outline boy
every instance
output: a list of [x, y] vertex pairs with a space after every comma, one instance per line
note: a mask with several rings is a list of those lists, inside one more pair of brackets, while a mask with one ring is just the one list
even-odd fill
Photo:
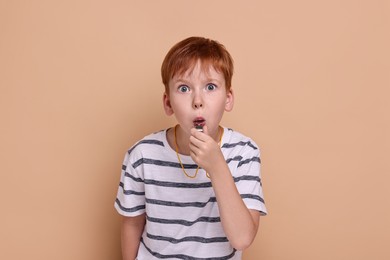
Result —
[[224, 111], [232, 111], [234, 102], [234, 97], [231, 85], [233, 70], [232, 58], [223, 45], [215, 41], [199, 37], [190, 37], [174, 45], [164, 59], [161, 70], [165, 91], [163, 98], [164, 111], [168, 116], [175, 115], [178, 124], [171, 128], [146, 136], [132, 147], [125, 156], [115, 207], [123, 217], [121, 238], [123, 258], [127, 260], [174, 259], [241, 259], [241, 252], [251, 244], [257, 233], [260, 215], [266, 214], [261, 185], [259, 148], [252, 140], [237, 132], [219, 125]]

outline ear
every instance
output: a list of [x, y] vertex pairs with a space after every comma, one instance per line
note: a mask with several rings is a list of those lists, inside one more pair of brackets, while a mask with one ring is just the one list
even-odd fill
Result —
[[232, 89], [230, 88], [228, 92], [227, 91], [227, 96], [225, 106], [225, 111], [229, 112], [232, 111], [234, 104], [234, 94]]
[[170, 100], [168, 94], [164, 92], [163, 98], [163, 102], [164, 110], [166, 114], [166, 115], [170, 116], [175, 113], [174, 112], [171, 106]]

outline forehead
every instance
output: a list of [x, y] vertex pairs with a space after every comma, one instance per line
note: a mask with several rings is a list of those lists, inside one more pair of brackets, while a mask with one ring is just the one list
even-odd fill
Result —
[[183, 70], [177, 72], [173, 77], [172, 80], [184, 79], [188, 79], [195, 78], [199, 79], [203, 78], [216, 80], [225, 82], [224, 76], [222, 72], [216, 68], [214, 64], [210, 61], [202, 61], [198, 60], [188, 64], [190, 65], [185, 69], [181, 69]]

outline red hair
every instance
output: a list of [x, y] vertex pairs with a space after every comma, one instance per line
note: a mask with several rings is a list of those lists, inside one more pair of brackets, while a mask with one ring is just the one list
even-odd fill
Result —
[[233, 72], [233, 60], [231, 56], [224, 46], [218, 42], [213, 40], [201, 37], [190, 37], [179, 42], [172, 47], [167, 54], [162, 64], [161, 71], [162, 81], [165, 87], [166, 94], [169, 94], [169, 81], [176, 75], [181, 75], [196, 64], [198, 60], [200, 61], [204, 70], [208, 69], [208, 65], [212, 65], [216, 71], [223, 74], [225, 79], [226, 89], [230, 91]]

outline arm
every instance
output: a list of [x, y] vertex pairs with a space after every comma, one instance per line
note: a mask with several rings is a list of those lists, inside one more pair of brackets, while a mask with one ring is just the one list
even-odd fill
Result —
[[122, 221], [121, 230], [122, 260], [133, 260], [136, 258], [138, 251], [140, 240], [145, 224], [145, 214], [134, 217], [123, 217]]
[[221, 220], [224, 230], [229, 240], [233, 247], [239, 250], [243, 250], [250, 246], [256, 236], [259, 224], [260, 213], [257, 211], [248, 209], [240, 196], [225, 160], [221, 160], [210, 170], [210, 174], [212, 183], [217, 200], [219, 208]]
[[243, 250], [250, 246], [256, 236], [259, 224], [260, 212], [248, 209], [242, 199], [231, 176], [230, 170], [225, 160], [218, 144], [212, 138], [207, 135], [207, 127], [205, 133], [200, 133], [194, 130], [190, 139], [191, 156], [193, 160], [210, 174], [211, 180], [216, 197], [220, 212], [221, 222], [228, 239], [233, 247], [239, 250]]

